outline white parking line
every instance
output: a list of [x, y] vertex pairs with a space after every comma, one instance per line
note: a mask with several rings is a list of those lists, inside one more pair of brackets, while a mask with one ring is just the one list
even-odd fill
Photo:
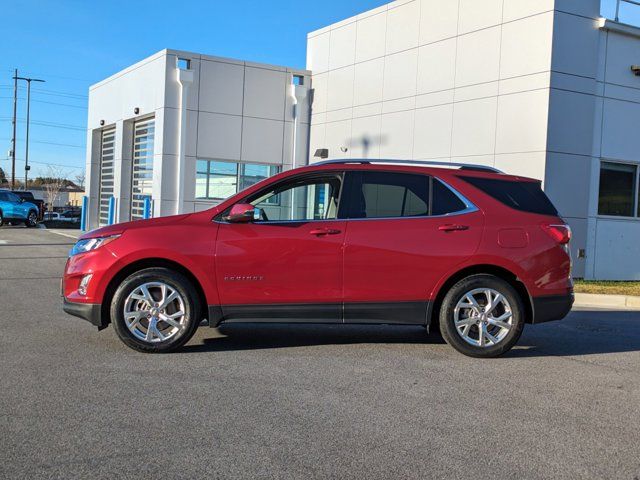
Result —
[[78, 238], [78, 236], [76, 236], [58, 231], [50, 230], [46, 230], [50, 233], [59, 235], [63, 236], [77, 240]]

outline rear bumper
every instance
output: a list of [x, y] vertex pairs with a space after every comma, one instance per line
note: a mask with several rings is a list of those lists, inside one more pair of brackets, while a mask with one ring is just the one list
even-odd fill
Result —
[[559, 320], [565, 317], [570, 311], [574, 302], [574, 294], [572, 293], [565, 295], [558, 295], [538, 297], [533, 297], [533, 305], [534, 313], [532, 323], [536, 324], [555, 320]]
[[101, 305], [97, 304], [79, 303], [71, 302], [64, 298], [63, 303], [63, 310], [69, 314], [86, 320], [97, 327], [100, 331], [107, 326], [103, 321], [101, 311]]

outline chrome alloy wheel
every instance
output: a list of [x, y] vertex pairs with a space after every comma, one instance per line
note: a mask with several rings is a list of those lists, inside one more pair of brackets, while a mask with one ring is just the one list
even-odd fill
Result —
[[136, 338], [149, 343], [157, 343], [164, 342], [172, 338], [185, 327], [185, 304], [184, 300], [177, 290], [162, 282], [148, 282], [137, 287], [127, 297], [124, 304], [124, 317], [125, 323], [130, 331]]
[[37, 214], [33, 211], [29, 213], [28, 217], [28, 221], [30, 225], [35, 226], [37, 223]]
[[472, 290], [463, 295], [457, 304], [454, 311], [454, 323], [457, 333], [468, 343], [474, 346], [486, 348], [499, 344], [507, 336], [513, 325], [513, 314], [511, 306], [505, 297], [496, 290], [488, 288], [481, 288]]

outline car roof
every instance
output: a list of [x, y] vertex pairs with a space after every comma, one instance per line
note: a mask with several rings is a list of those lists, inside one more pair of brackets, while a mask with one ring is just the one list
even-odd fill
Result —
[[345, 159], [341, 160], [331, 160], [314, 163], [302, 168], [314, 171], [335, 170], [337, 166], [344, 170], [410, 171], [439, 176], [446, 176], [450, 175], [470, 177], [489, 178], [517, 181], [539, 182], [540, 180], [505, 173], [491, 166], [452, 162], [430, 161], [383, 159]]

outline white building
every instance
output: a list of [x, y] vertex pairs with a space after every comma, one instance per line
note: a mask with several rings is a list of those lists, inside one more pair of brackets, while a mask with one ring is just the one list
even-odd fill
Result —
[[[94, 86], [90, 93], [89, 129], [92, 148], [89, 154], [91, 226], [98, 223], [100, 137], [105, 138], [107, 166], [103, 178], [109, 178], [110, 145], [115, 144], [114, 186], [103, 185], [101, 196], [116, 196], [118, 221], [130, 219], [132, 134], [136, 126], [134, 119], [155, 115], [153, 179], [143, 192], [154, 197], [154, 216], [203, 208], [215, 202], [204, 186], [215, 184], [221, 196], [241, 187], [244, 162], [290, 168], [292, 147], [291, 84], [297, 74], [304, 85], [295, 88], [299, 105], [296, 165], [315, 161], [314, 152], [327, 148], [329, 158], [371, 157], [457, 161], [495, 166], [505, 172], [538, 178], [574, 231], [573, 252], [576, 277], [607, 279], [640, 279], [640, 137], [637, 133], [640, 114], [640, 78], [631, 66], [640, 64], [640, 29], [600, 17], [600, 0], [399, 0], [308, 34], [307, 72], [176, 52], [164, 51]], [[190, 59], [194, 83], [179, 79], [188, 73], [175, 68], [177, 57]], [[198, 159], [240, 162], [240, 167], [208, 162], [210, 173], [196, 167]], [[180, 85], [188, 89], [186, 115], [181, 107]], [[105, 128], [115, 126], [114, 142]], [[134, 215], [136, 183], [133, 179]], [[272, 172], [262, 169], [255, 177]], [[219, 84], [227, 85], [222, 95]], [[236, 86], [235, 94], [226, 93]]]
[[164, 50], [92, 86], [89, 93], [87, 179], [89, 202], [88, 227], [93, 228], [107, 223], [110, 197], [115, 197], [114, 222], [121, 222], [143, 218], [144, 198], [151, 198], [152, 217], [192, 212], [210, 207], [229, 195], [278, 171], [307, 163], [309, 120], [308, 91], [310, 83], [310, 72], [171, 50]]

